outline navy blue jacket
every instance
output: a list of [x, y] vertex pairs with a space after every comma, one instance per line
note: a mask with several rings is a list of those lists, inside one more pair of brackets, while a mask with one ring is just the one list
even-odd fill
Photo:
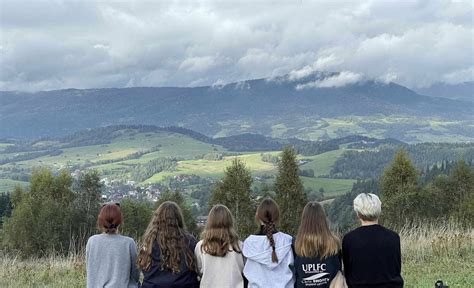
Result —
[[[157, 243], [155, 243], [152, 249], [152, 265], [148, 271], [143, 271], [144, 279], [141, 288], [148, 288], [195, 288], [199, 288], [198, 276], [196, 272], [189, 269], [186, 264], [184, 252], [181, 256], [180, 267], [180, 272], [176, 274], [169, 270], [161, 270], [161, 259], [160, 250]], [[186, 238], [189, 248], [193, 253], [197, 242], [193, 236], [189, 235]]]

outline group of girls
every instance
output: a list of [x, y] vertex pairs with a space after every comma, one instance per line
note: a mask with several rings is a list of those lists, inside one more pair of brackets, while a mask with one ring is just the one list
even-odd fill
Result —
[[[182, 213], [178, 205], [173, 202], [165, 202], [158, 207], [144, 235], [142, 243], [138, 250], [138, 256], [132, 252], [134, 243], [131, 238], [107, 232], [91, 237], [87, 246], [87, 261], [88, 287], [139, 287], [137, 272], [134, 267], [135, 259], [143, 274], [142, 287], [172, 287], [176, 288], [213, 287], [235, 288], [250, 287], [333, 287], [341, 267], [340, 241], [329, 229], [323, 208], [318, 202], [309, 202], [304, 208], [296, 238], [277, 230], [277, 226], [280, 215], [279, 208], [274, 200], [267, 198], [262, 201], [257, 209], [255, 217], [259, 226], [256, 234], [250, 236], [242, 242], [235, 230], [233, 217], [229, 209], [223, 205], [216, 205], [210, 210], [202, 238], [199, 242], [185, 229]], [[118, 253], [120, 248], [130, 252], [130, 256], [120, 260], [132, 262], [121, 269], [111, 269], [116, 275], [107, 276], [108, 270], [102, 270], [107, 264], [98, 265], [99, 260], [108, 261], [104, 257]], [[99, 224], [106, 229], [111, 225], [115, 228], [123, 222], [111, 218], [101, 222], [99, 214]], [[115, 245], [106, 239], [114, 237], [127, 244]], [[100, 249], [91, 246], [98, 246], [98, 237], [103, 237]], [[122, 277], [121, 280], [108, 279], [116, 276]], [[99, 249], [112, 250], [106, 253]], [[129, 282], [124, 280], [129, 275]]]

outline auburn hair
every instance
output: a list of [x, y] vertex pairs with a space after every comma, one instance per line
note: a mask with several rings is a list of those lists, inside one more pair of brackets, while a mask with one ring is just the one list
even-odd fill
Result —
[[276, 224], [279, 219], [279, 207], [275, 201], [270, 198], [265, 198], [260, 204], [257, 209], [256, 215], [257, 221], [263, 223], [263, 231], [266, 235], [270, 243], [272, 250], [272, 262], [278, 262], [278, 258], [276, 254], [276, 249], [275, 242], [273, 237], [273, 233], [277, 232], [276, 228]]
[[300, 223], [295, 242], [295, 251], [298, 256], [313, 258], [311, 257], [319, 257], [320, 259], [324, 259], [338, 253], [340, 249], [340, 239], [330, 231], [326, 218], [325, 212], [322, 206], [318, 202], [312, 201], [305, 206], [302, 214]]
[[143, 242], [140, 249], [137, 261], [139, 266], [146, 271], [150, 269], [152, 262], [152, 251], [155, 244], [160, 251], [161, 260], [160, 265], [160, 270], [168, 270], [176, 274], [180, 272], [181, 257], [184, 255], [185, 263], [190, 270], [197, 271], [197, 268], [194, 253], [190, 248], [188, 244], [192, 236], [186, 231], [181, 210], [175, 202], [170, 201], [166, 201], [157, 208], [151, 220], [143, 237]]
[[225, 256], [227, 252], [234, 251], [241, 254], [241, 250], [239, 244], [239, 238], [234, 228], [234, 221], [230, 210], [225, 205], [217, 204], [210, 210], [205, 228], [202, 234], [203, 243], [200, 250], [211, 255], [221, 257]]
[[114, 234], [117, 232], [118, 226], [123, 223], [123, 215], [121, 211], [120, 206], [114, 203], [109, 203], [111, 204], [106, 204], [101, 207], [98, 217], [97, 222], [98, 229], [108, 234]]

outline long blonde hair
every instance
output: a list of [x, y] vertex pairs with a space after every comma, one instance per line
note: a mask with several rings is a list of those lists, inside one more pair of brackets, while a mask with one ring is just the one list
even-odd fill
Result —
[[201, 248], [201, 250], [211, 255], [223, 257], [230, 251], [234, 251], [241, 254], [241, 250], [239, 244], [239, 238], [234, 228], [234, 222], [233, 217], [229, 209], [224, 205], [216, 204], [209, 213], [205, 229], [202, 235], [203, 242]]
[[181, 210], [175, 202], [170, 201], [166, 201], [159, 206], [154, 213], [153, 217], [148, 226], [143, 238], [143, 243], [138, 256], [138, 264], [143, 270], [148, 271], [152, 263], [151, 255], [155, 242], [160, 250], [161, 262], [160, 270], [169, 270], [176, 274], [180, 272], [181, 255], [184, 254], [187, 267], [193, 271], [197, 271], [194, 253], [188, 245], [190, 234], [186, 232]]
[[307, 257], [319, 257], [322, 259], [335, 255], [340, 251], [340, 239], [331, 232], [328, 225], [323, 207], [317, 202], [313, 201], [308, 203], [304, 208], [301, 218], [300, 224], [296, 238], [295, 245], [295, 251], [298, 256]]

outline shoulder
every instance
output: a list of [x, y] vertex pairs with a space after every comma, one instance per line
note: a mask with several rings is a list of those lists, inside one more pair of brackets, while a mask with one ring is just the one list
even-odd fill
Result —
[[278, 233], [273, 234], [274, 238], [278, 241], [282, 241], [286, 244], [292, 244], [293, 241], [293, 237], [291, 235], [281, 232], [276, 232]]
[[203, 241], [204, 240], [200, 240], [200, 241], [196, 243], [194, 251], [196, 252], [194, 253], [199, 253], [201, 252], [201, 248]]
[[99, 241], [100, 241], [100, 240], [103, 236], [101, 234], [98, 234], [94, 235], [90, 237], [89, 238], [87, 242], [87, 245], [91, 245], [91, 244], [96, 242]]
[[400, 237], [398, 233], [385, 227], [380, 225], [381, 228], [384, 233], [390, 238], [395, 241], [400, 241]]

